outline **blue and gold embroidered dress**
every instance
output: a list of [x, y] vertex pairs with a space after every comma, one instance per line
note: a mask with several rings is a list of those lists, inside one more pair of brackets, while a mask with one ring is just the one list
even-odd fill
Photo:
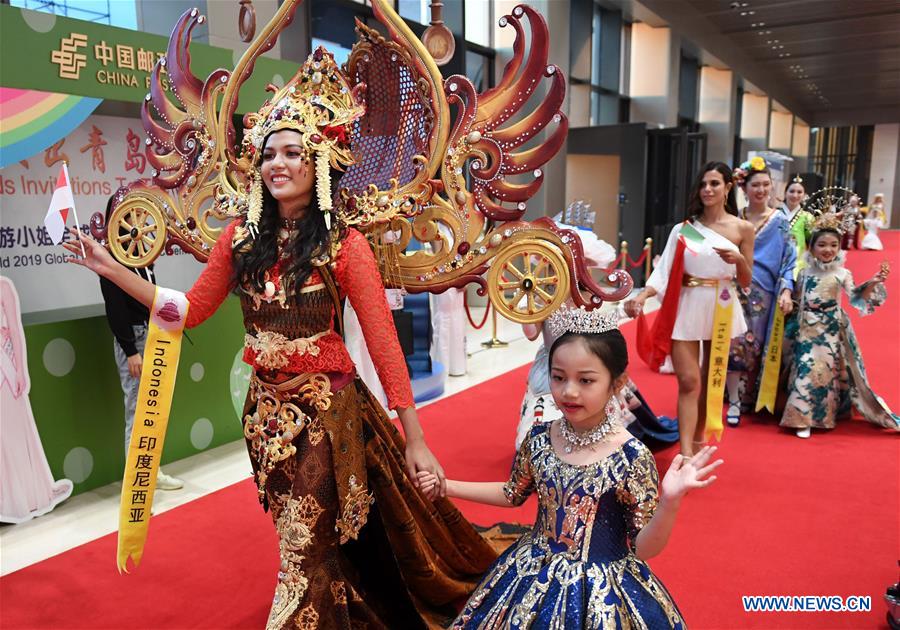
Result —
[[651, 451], [634, 437], [598, 463], [582, 466], [562, 462], [550, 443], [550, 424], [536, 425], [517, 453], [511, 477], [503, 488], [512, 504], [521, 505], [531, 493], [537, 492], [540, 506], [534, 527], [506, 551], [491, 568], [452, 627], [472, 629], [514, 628], [685, 628], [684, 622], [671, 596], [645, 563], [634, 555], [634, 541], [640, 529], [650, 521], [658, 500], [658, 474]]

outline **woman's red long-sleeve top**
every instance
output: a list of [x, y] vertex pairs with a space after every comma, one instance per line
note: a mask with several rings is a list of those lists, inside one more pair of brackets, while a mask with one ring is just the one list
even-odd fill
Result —
[[[405, 361], [386, 299], [380, 273], [373, 253], [365, 237], [355, 229], [349, 229], [339, 249], [332, 267], [341, 297], [346, 297], [357, 312], [366, 343], [392, 409], [412, 407], [414, 402]], [[216, 311], [234, 286], [232, 239], [237, 221], [226, 226], [212, 251], [206, 267], [186, 296], [190, 304], [186, 324], [189, 329], [202, 323]], [[296, 353], [290, 355], [288, 363], [280, 371], [293, 374], [316, 373], [352, 373], [355, 368], [342, 339], [332, 326], [315, 342], [319, 349], [318, 354]], [[256, 361], [256, 351], [245, 346], [243, 360], [256, 369], [264, 369]], [[318, 272], [314, 271], [309, 282], [321, 282]], [[296, 317], [303, 317], [303, 312], [297, 312]]]

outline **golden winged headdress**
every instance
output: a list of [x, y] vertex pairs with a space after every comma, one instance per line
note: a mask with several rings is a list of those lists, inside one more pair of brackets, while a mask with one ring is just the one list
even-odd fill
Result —
[[[634, 283], [625, 271], [612, 271], [598, 282], [589, 274], [578, 237], [547, 218], [523, 222], [528, 202], [543, 183], [543, 166], [556, 154], [566, 138], [569, 123], [560, 109], [565, 96], [565, 80], [557, 66], [548, 63], [549, 35], [545, 21], [534, 9], [520, 4], [499, 23], [516, 31], [513, 53], [497, 86], [479, 94], [466, 76], [443, 77], [429, 53], [386, 0], [372, 0], [375, 17], [386, 27], [387, 37], [357, 21], [358, 40], [343, 68], [323, 49], [317, 49], [285, 86], [269, 86], [274, 95], [259, 111], [244, 117], [245, 134], [239, 146], [232, 123], [241, 86], [252, 73], [255, 60], [271, 47], [292, 18], [301, 0], [286, 0], [232, 70], [216, 70], [203, 82], [190, 72], [190, 31], [203, 20], [196, 10], [183, 14], [172, 33], [167, 53], [154, 70], [141, 117], [148, 135], [147, 157], [155, 169], [152, 181], [140, 180], [121, 190], [106, 232], [114, 254], [128, 266], [149, 264], [165, 248], [177, 245], [205, 261], [223, 222], [242, 215], [249, 230], [257, 217], [260, 147], [267, 134], [284, 127], [299, 130], [310, 158], [316, 160], [318, 204], [341, 225], [359, 228], [381, 249], [385, 283], [415, 292], [438, 292], [476, 282], [502, 315], [519, 322], [542, 321], [568, 298], [588, 309], [626, 296]], [[159, 75], [165, 66], [175, 99], [166, 96]], [[400, 235], [387, 245], [382, 237], [387, 230]], [[336, 183], [327, 175], [330, 168], [342, 171]]]

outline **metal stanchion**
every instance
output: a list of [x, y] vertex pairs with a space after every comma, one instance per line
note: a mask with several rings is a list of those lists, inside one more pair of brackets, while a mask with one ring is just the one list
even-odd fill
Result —
[[627, 241], [622, 241], [620, 245], [620, 257], [621, 255], [620, 269], [627, 269], [628, 245]]
[[497, 335], [497, 313], [496, 308], [492, 308], [492, 332], [491, 339], [481, 343], [482, 346], [488, 349], [504, 347], [508, 346], [508, 343], [500, 340]]
[[652, 262], [651, 258], [652, 252], [652, 245], [653, 239], [649, 237], [645, 240], [645, 274], [644, 283], [650, 277], [652, 270]]

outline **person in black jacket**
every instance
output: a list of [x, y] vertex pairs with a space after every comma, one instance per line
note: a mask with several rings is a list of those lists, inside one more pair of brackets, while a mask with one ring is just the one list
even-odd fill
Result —
[[[126, 456], [131, 437], [140, 380], [144, 348], [147, 336], [149, 316], [149, 310], [107, 279], [100, 277], [100, 283], [108, 322], [114, 336], [114, 352], [124, 396], [125, 416], [125, 446]], [[183, 481], [164, 473], [160, 470], [157, 477], [157, 487], [164, 490], [175, 490], [183, 487]], [[153, 264], [145, 268], [132, 269], [143, 278], [156, 285]], [[107, 205], [107, 222], [113, 206], [112, 196]]]

